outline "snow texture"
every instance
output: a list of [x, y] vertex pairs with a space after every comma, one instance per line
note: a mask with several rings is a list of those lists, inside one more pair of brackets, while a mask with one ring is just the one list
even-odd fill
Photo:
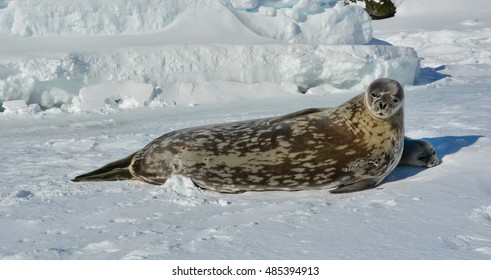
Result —
[[[227, 1], [213, 7], [202, 1], [175, 1], [173, 21], [161, 26], [149, 24], [153, 20], [163, 20], [147, 15], [139, 30], [119, 17], [113, 19], [117, 28], [102, 28], [110, 14], [102, 2], [86, 1], [95, 13], [89, 15], [99, 21], [82, 35], [72, 34], [68, 24], [62, 27], [54, 23], [72, 7], [73, 12], [82, 12], [81, 1], [0, 1], [0, 94], [3, 109], [0, 118], [0, 259], [491, 259], [491, 180], [488, 173], [491, 162], [491, 58], [491, 19], [487, 0], [474, 0], [480, 8], [462, 13], [469, 3], [459, 0], [403, 1], [395, 18], [372, 22], [374, 37], [369, 45], [339, 45], [290, 43], [260, 36], [241, 16], [280, 17], [293, 14], [299, 26], [331, 9], [341, 9], [332, 1]], [[160, 187], [132, 181], [71, 184], [70, 178], [132, 153], [166, 132], [189, 127], [280, 115], [309, 107], [335, 107], [360, 92], [373, 79], [388, 76], [406, 82], [405, 127], [407, 137], [426, 139], [436, 147], [441, 165], [429, 169], [398, 167], [377, 189], [336, 196], [325, 191], [275, 192], [220, 194], [196, 188], [188, 178], [173, 177]], [[153, 13], [164, 1], [128, 1], [115, 1], [119, 16], [138, 6], [142, 12]], [[212, 13], [219, 11], [223, 17], [204, 18], [199, 9]], [[44, 23], [37, 20], [44, 14]]]

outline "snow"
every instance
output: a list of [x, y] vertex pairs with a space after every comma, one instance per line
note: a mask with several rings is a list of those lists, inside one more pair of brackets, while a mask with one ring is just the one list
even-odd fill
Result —
[[335, 44], [364, 44], [370, 41], [372, 33], [370, 17], [362, 8], [355, 6], [338, 6], [329, 9], [325, 9], [319, 6], [315, 8], [311, 6], [314, 2], [301, 1], [291, 9], [284, 9], [274, 10], [274, 8], [261, 6], [260, 12], [254, 13], [239, 10], [234, 12], [239, 19], [243, 23], [256, 33], [265, 37], [272, 38], [285, 42], [294, 43]]
[[[86, 15], [97, 22], [60, 20], [72, 6], [72, 13], [82, 12], [81, 1], [39, 1], [0, 1], [0, 98], [3, 111], [0, 116], [0, 259], [491, 259], [491, 180], [488, 175], [491, 164], [491, 120], [489, 115], [491, 86], [490, 38], [491, 34], [490, 10], [485, 0], [473, 0], [477, 8], [461, 12], [468, 4], [458, 0], [403, 1], [395, 18], [370, 23], [371, 44], [345, 45], [282, 40], [260, 34], [242, 18], [262, 16], [261, 23], [268, 23], [268, 17], [276, 18], [273, 25], [260, 25], [274, 35], [278, 27], [298, 24], [302, 35], [312, 39], [337, 33], [333, 29], [319, 36], [306, 35], [320, 26], [320, 19], [341, 8], [332, 1], [315, 1], [319, 5], [303, 6], [308, 1], [227, 1], [220, 5], [203, 1], [115, 1], [113, 21], [107, 21], [108, 9], [102, 2], [88, 1]], [[280, 115], [309, 107], [334, 107], [360, 92], [372, 80], [381, 76], [396, 78], [406, 85], [406, 134], [413, 138], [424, 138], [435, 146], [442, 164], [430, 169], [398, 167], [378, 189], [334, 196], [326, 191], [277, 192], [221, 194], [197, 189], [188, 178], [174, 177], [159, 187], [132, 181], [71, 184], [70, 178], [132, 153], [163, 133], [188, 127]], [[146, 15], [139, 26], [122, 16], [134, 8]], [[181, 3], [168, 18], [158, 18], [152, 15], [171, 3]], [[20, 17], [12, 29], [13, 11]], [[359, 24], [357, 35], [369, 30]], [[83, 28], [76, 30], [72, 22], [78, 22]], [[215, 16], [206, 21], [208, 12]]]

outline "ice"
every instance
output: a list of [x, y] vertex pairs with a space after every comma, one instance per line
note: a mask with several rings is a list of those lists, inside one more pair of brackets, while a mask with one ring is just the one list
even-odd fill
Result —
[[10, 101], [4, 101], [2, 105], [3, 109], [3, 114], [9, 114], [7, 115], [16, 114], [33, 114], [38, 113], [42, 110], [41, 109], [37, 104], [35, 104], [28, 106], [24, 100], [14, 100]]
[[23, 100], [13, 100], [11, 101], [4, 101], [2, 105], [5, 110], [10, 111], [27, 108], [27, 105], [25, 101]]
[[142, 106], [150, 101], [153, 91], [152, 85], [148, 84], [140, 83], [129, 81], [122, 81], [120, 82], [109, 82], [92, 86], [81, 88], [78, 96], [73, 99], [73, 106], [70, 107], [70, 110], [75, 112], [95, 110], [108, 106], [123, 108], [132, 108]]

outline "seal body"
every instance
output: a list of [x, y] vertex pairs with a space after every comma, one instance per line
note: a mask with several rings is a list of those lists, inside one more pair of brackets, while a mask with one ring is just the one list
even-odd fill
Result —
[[403, 109], [403, 89], [395, 80], [380, 79], [373, 82], [365, 92], [332, 109], [309, 109], [280, 117], [255, 120], [186, 129], [168, 133], [156, 139], [134, 154], [89, 173], [76, 177], [74, 181], [135, 179], [154, 184], [162, 184], [173, 175], [181, 175], [191, 178], [196, 185], [202, 188], [219, 192], [232, 193], [248, 191], [273, 191], [278, 190], [289, 191], [328, 188], [333, 192], [351, 192], [375, 187], [396, 167], [402, 155], [404, 142]]

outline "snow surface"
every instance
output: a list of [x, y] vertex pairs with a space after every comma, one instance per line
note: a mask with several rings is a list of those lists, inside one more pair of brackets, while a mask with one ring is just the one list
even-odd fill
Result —
[[[395, 18], [373, 22], [373, 38], [370, 45], [289, 44], [261, 36], [239, 18], [238, 13], [259, 13], [268, 17], [283, 13], [293, 15], [294, 8], [306, 1], [280, 1], [286, 5], [276, 8], [272, 0], [259, 7], [252, 1], [230, 1], [223, 5], [204, 8], [208, 12], [219, 10], [228, 24], [224, 27], [219, 20], [203, 21], [207, 17], [186, 7], [206, 2], [188, 0], [167, 26], [121, 30], [111, 35], [83, 36], [71, 34], [69, 30], [32, 28], [33, 34], [0, 34], [0, 91], [4, 110], [0, 115], [0, 258], [7, 259], [491, 259], [491, 180], [488, 175], [491, 164], [491, 120], [489, 113], [491, 102], [490, 10], [485, 0], [474, 0], [477, 8], [461, 13], [469, 4], [459, 0], [403, 1]], [[406, 135], [415, 138], [424, 138], [434, 144], [443, 163], [430, 169], [404, 167], [396, 169], [378, 189], [349, 194], [335, 195], [320, 191], [220, 194], [198, 189], [186, 178], [175, 177], [160, 187], [137, 182], [70, 183], [70, 178], [132, 153], [163, 133], [187, 127], [279, 115], [308, 107], [333, 107], [357, 94], [375, 77], [392, 76], [406, 80]], [[0, 22], [4, 27], [7, 11], [19, 7], [19, 15], [48, 12], [52, 7], [46, 4], [29, 9], [35, 1], [0, 1]], [[128, 1], [122, 8], [139, 6], [142, 11], [153, 12], [156, 2]], [[309, 6], [301, 13], [311, 18], [322, 13]], [[323, 1], [320, 10], [334, 9], [334, 1]], [[103, 21], [105, 13], [100, 3], [94, 16]], [[197, 31], [192, 17], [202, 26]]]

